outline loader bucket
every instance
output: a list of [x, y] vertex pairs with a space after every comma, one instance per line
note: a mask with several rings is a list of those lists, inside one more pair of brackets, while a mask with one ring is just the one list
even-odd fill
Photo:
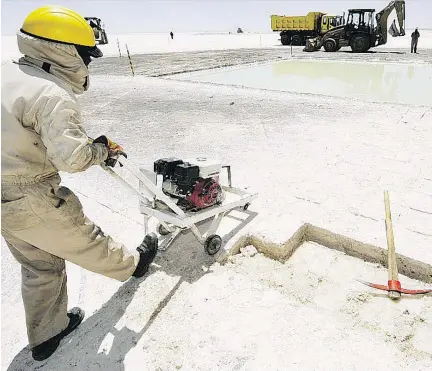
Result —
[[303, 51], [309, 52], [313, 52], [319, 50], [318, 46], [318, 42], [317, 38], [313, 38], [315, 39], [306, 39], [306, 45]]
[[388, 31], [392, 37], [397, 37], [402, 35], [402, 34], [398, 29], [396, 25], [396, 21], [394, 19], [393, 22], [390, 27]]

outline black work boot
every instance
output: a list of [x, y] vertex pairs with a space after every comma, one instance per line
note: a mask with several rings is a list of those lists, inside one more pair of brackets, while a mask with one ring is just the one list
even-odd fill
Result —
[[151, 233], [148, 235], [146, 235], [142, 243], [137, 249], [140, 255], [140, 259], [136, 268], [132, 276], [137, 277], [142, 277], [148, 270], [150, 265], [153, 261], [156, 255], [158, 247], [158, 238], [155, 233]]
[[58, 347], [62, 339], [68, 335], [77, 328], [84, 318], [85, 312], [81, 309], [76, 307], [68, 311], [67, 315], [69, 318], [69, 323], [67, 327], [63, 331], [44, 342], [38, 345], [32, 349], [32, 356], [34, 360], [38, 361], [42, 361], [50, 357], [55, 351]]

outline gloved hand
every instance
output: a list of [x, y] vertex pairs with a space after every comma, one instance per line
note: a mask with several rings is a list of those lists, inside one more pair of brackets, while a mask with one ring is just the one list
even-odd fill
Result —
[[[93, 142], [94, 143], [101, 143], [103, 144], [107, 147], [108, 151], [108, 157], [105, 161], [106, 166], [114, 167], [117, 162], [117, 158], [121, 155], [127, 158], [127, 154], [126, 154], [121, 146], [110, 139], [104, 135], [97, 137]], [[120, 166], [124, 166], [122, 165], [120, 164]]]

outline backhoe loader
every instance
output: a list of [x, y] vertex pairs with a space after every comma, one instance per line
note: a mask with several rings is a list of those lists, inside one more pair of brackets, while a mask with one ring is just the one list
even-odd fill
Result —
[[326, 52], [333, 52], [338, 51], [341, 47], [350, 46], [353, 53], [360, 53], [368, 51], [371, 48], [386, 44], [387, 42], [387, 22], [390, 14], [395, 8], [400, 29], [398, 31], [395, 20], [392, 24], [388, 31], [394, 37], [405, 36], [405, 0], [393, 0], [386, 7], [375, 15], [375, 9], [352, 9], [348, 10], [347, 24], [335, 28], [329, 31], [321, 37], [307, 40], [306, 46], [303, 50], [308, 52], [320, 50], [323, 45]]
[[104, 27], [100, 18], [94, 17], [85, 17], [85, 18], [87, 22], [93, 30], [95, 37], [97, 43], [102, 45], [107, 44], [108, 44], [108, 39], [105, 28]]

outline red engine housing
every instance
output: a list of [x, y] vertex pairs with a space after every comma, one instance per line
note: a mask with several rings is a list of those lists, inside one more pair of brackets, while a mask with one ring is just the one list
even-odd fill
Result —
[[200, 179], [195, 185], [193, 191], [191, 195], [187, 196], [187, 200], [193, 204], [196, 208], [202, 209], [207, 207], [212, 206], [222, 201], [223, 193], [221, 186], [213, 179]]

